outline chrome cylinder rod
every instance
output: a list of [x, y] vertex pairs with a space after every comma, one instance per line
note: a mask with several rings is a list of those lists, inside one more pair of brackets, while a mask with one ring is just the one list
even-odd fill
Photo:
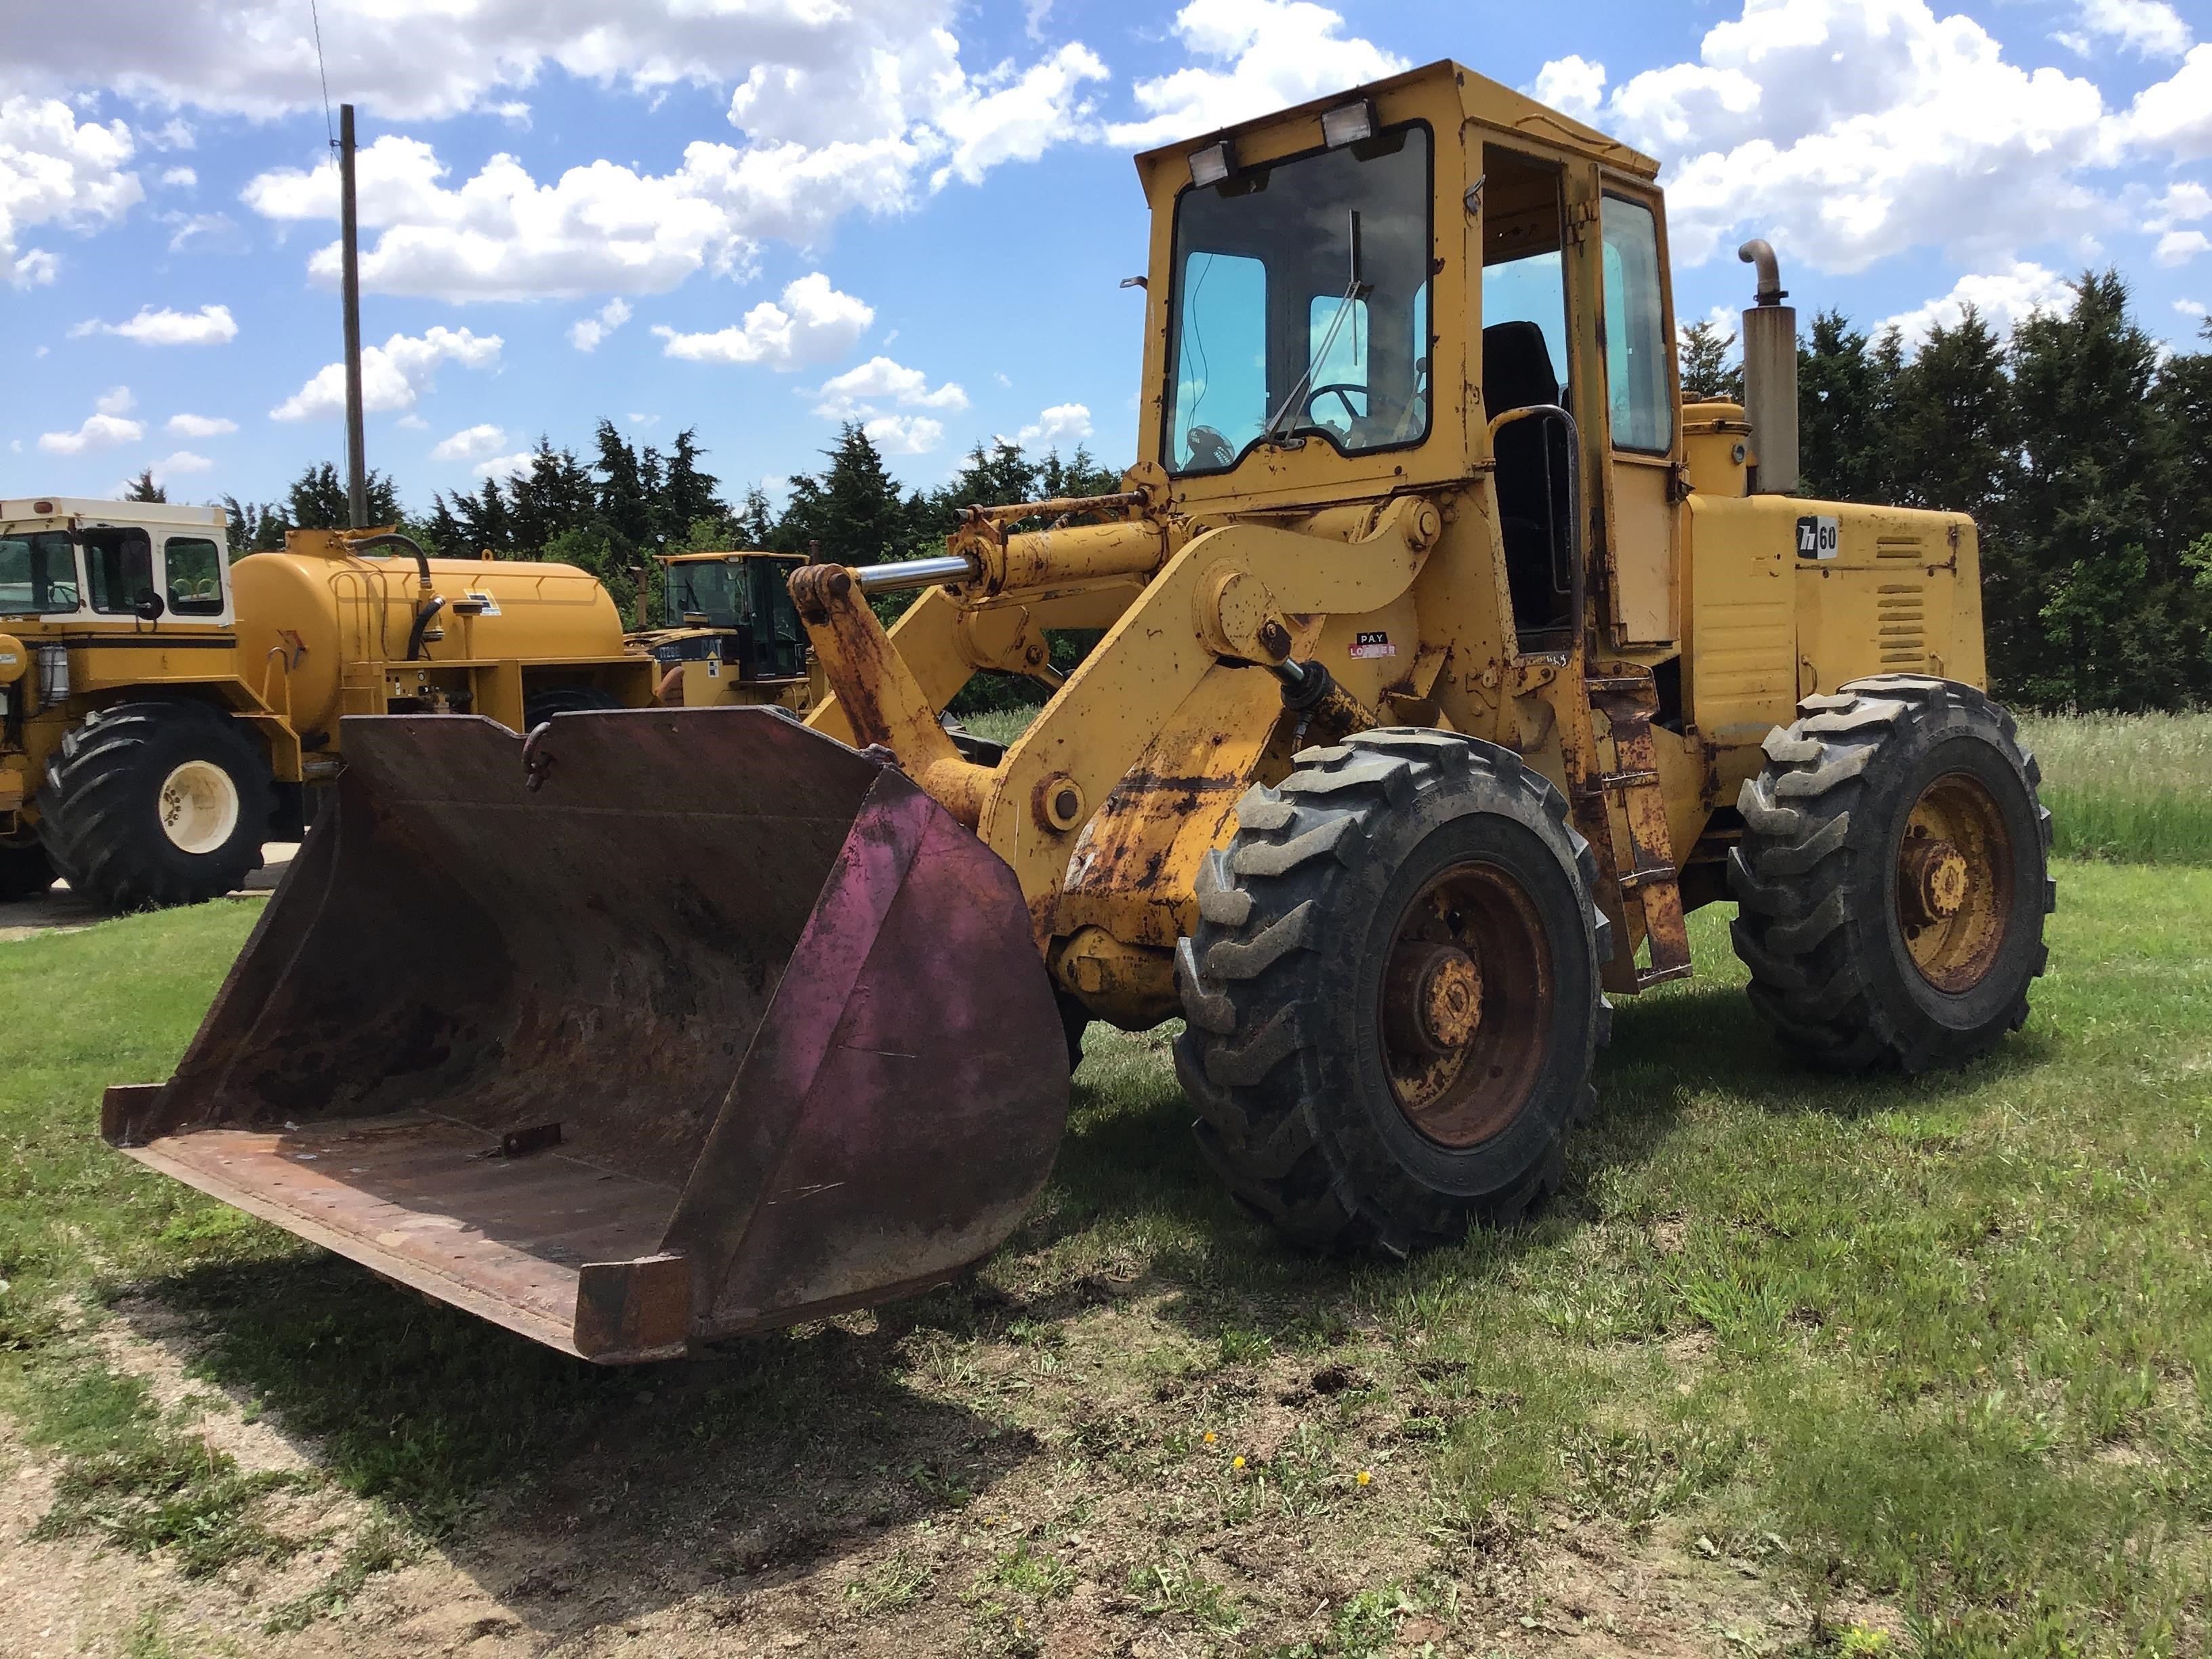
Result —
[[981, 574], [978, 564], [963, 556], [945, 556], [858, 567], [853, 570], [856, 583], [864, 594], [896, 592], [972, 580]]

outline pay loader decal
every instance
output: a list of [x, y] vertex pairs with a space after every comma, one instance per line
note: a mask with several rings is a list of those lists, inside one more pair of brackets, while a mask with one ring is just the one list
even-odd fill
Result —
[[1394, 657], [1398, 654], [1386, 631], [1359, 631], [1347, 654], [1354, 659], [1373, 659]]

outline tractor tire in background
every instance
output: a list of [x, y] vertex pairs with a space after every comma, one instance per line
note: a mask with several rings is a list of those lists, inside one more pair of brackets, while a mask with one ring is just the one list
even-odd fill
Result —
[[36, 896], [52, 886], [58, 872], [44, 845], [34, 840], [21, 843], [0, 845], [0, 902], [12, 902]]
[[1610, 957], [1609, 925], [1591, 902], [1595, 865], [1559, 792], [1510, 751], [1467, 738], [1423, 729], [1383, 729], [1297, 756], [1300, 769], [1276, 788], [1255, 787], [1238, 805], [1239, 829], [1227, 848], [1210, 853], [1196, 882], [1200, 924], [1177, 948], [1177, 976], [1188, 1024], [1175, 1046], [1179, 1076], [1199, 1111], [1198, 1140], [1237, 1198], [1298, 1244], [1333, 1252], [1374, 1245], [1394, 1254], [1462, 1237], [1473, 1222], [1515, 1222], [1559, 1182], [1566, 1133], [1593, 1102], [1592, 1072], [1609, 1026], [1599, 965]]
[[2029, 986], [2045, 969], [2044, 919], [2056, 902], [2048, 866], [2051, 817], [2036, 795], [2040, 770], [2019, 744], [2013, 718], [1976, 689], [1929, 677], [1869, 677], [1801, 703], [1799, 720], [1766, 738], [1767, 763], [1739, 794], [1745, 834], [1729, 860], [1730, 884], [1740, 907], [1732, 931], [1735, 951], [1751, 971], [1750, 998], [1788, 1044], [1819, 1066], [1850, 1073], [1890, 1066], [1912, 1073], [1980, 1054], [2027, 1019]]
[[593, 686], [546, 689], [526, 696], [524, 708], [526, 732], [538, 727], [561, 714], [613, 709], [624, 706], [611, 694]]
[[119, 705], [95, 714], [69, 736], [49, 762], [40, 799], [41, 834], [55, 864], [85, 896], [111, 912], [120, 913], [198, 902], [234, 890], [262, 861], [262, 844], [274, 810], [274, 787], [266, 759], [240, 723], [217, 708], [191, 702], [148, 702]]

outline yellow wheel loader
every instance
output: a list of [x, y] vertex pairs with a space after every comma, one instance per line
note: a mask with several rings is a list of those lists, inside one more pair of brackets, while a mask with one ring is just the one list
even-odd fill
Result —
[[344, 764], [347, 717], [396, 711], [476, 712], [523, 731], [562, 712], [647, 703], [653, 693], [653, 664], [625, 648], [618, 616], [605, 589], [585, 572], [560, 565], [430, 559], [407, 538], [386, 532], [290, 532], [284, 550], [227, 562], [222, 508], [49, 497], [0, 501], [0, 901], [44, 890], [59, 872], [93, 901], [117, 912], [191, 902], [234, 890], [260, 862], [264, 841], [295, 839]]
[[[348, 775], [172, 1080], [109, 1091], [103, 1132], [131, 1157], [539, 1340], [598, 1361], [641, 1360], [942, 1281], [1006, 1237], [1049, 1171], [1083, 1022], [1183, 1023], [1175, 1052], [1204, 1152], [1238, 1200], [1303, 1246], [1400, 1253], [1521, 1215], [1553, 1185], [1607, 1033], [1608, 1000], [1690, 974], [1684, 912], [1733, 896], [1753, 997], [1788, 1045], [1829, 1067], [1924, 1067], [1984, 1050], [2024, 1019], [2052, 896], [2035, 765], [1984, 691], [1975, 527], [1966, 517], [1796, 498], [1794, 320], [1765, 246], [1747, 329], [1747, 404], [1680, 403], [1657, 163], [1449, 62], [1139, 157], [1152, 211], [1139, 462], [1109, 495], [972, 507], [937, 557], [794, 573], [790, 588], [831, 694], [808, 711], [695, 708], [561, 715], [526, 741], [483, 720], [349, 721]], [[1050, 696], [1003, 753], [948, 735], [941, 711], [982, 670], [1033, 674]], [[1104, 630], [1064, 681], [1048, 665], [1050, 633]], [[870, 596], [918, 595], [886, 632]]]
[[798, 556], [749, 550], [655, 556], [661, 570], [659, 622], [629, 637], [661, 666], [657, 701], [669, 707], [778, 704], [804, 713], [814, 698], [807, 643], [788, 592], [788, 579], [805, 562]]

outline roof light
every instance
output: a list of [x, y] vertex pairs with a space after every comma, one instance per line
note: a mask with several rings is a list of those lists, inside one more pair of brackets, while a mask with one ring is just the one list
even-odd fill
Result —
[[1363, 100], [1327, 112], [1321, 117], [1324, 142], [1328, 148], [1334, 149], [1364, 140], [1373, 136], [1376, 126], [1375, 108], [1371, 100]]
[[1232, 148], [1230, 140], [1223, 139], [1212, 145], [1190, 153], [1188, 157], [1193, 185], [1201, 186], [1215, 185], [1224, 180], [1234, 169], [1235, 164]]

